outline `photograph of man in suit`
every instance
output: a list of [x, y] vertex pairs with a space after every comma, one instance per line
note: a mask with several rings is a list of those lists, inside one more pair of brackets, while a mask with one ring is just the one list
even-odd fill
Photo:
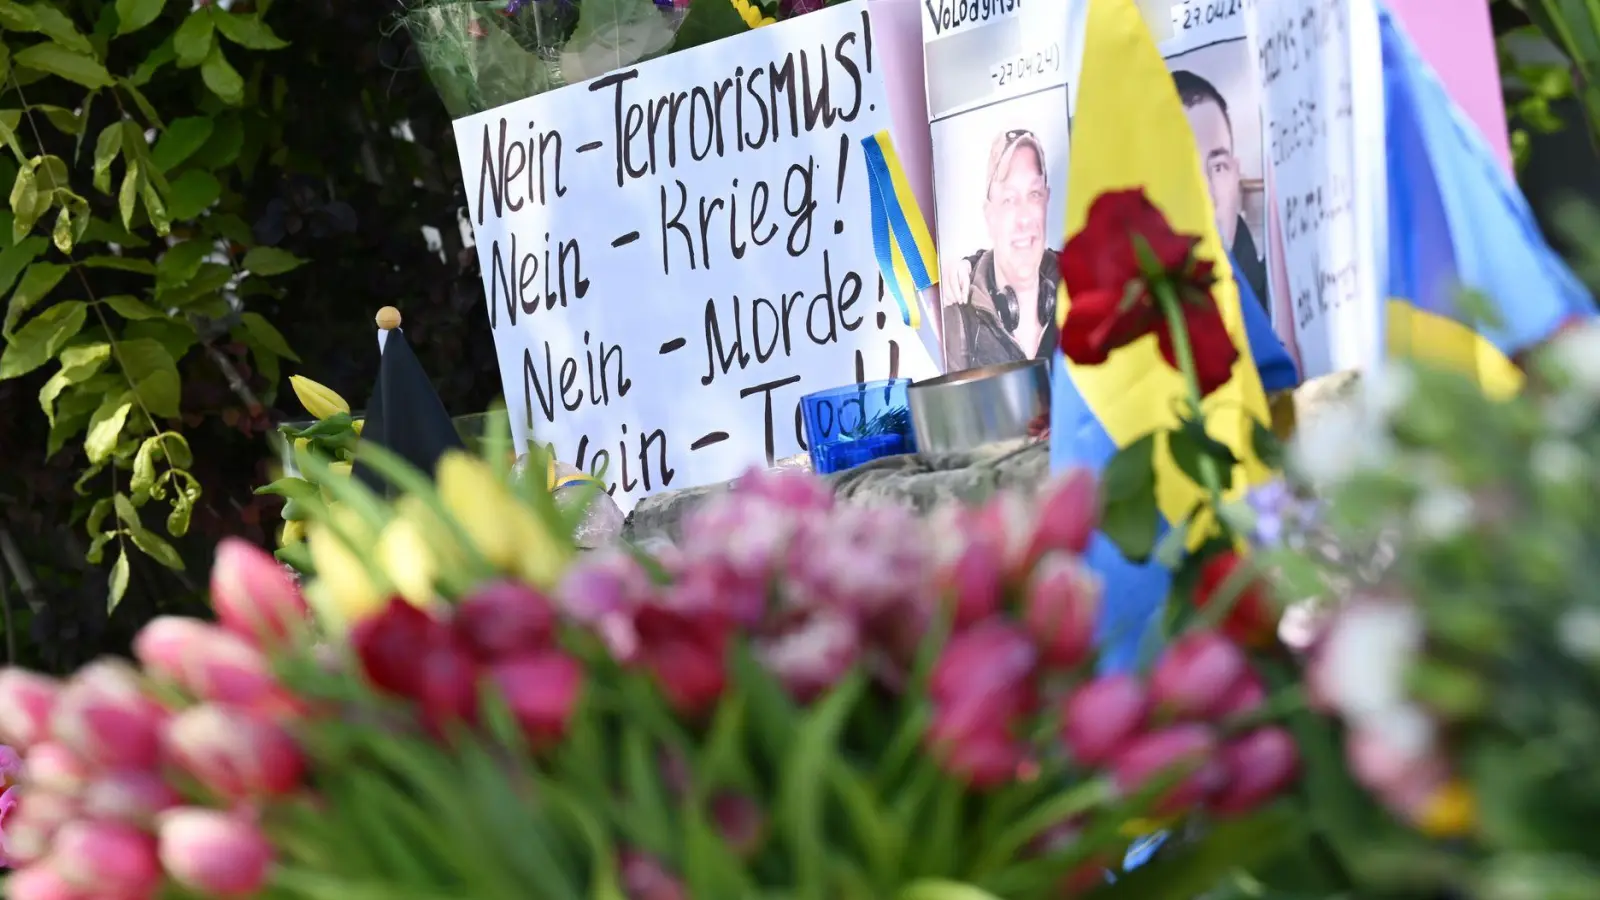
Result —
[[1241, 278], [1247, 282], [1260, 303], [1269, 309], [1267, 272], [1265, 264], [1242, 214], [1243, 200], [1239, 162], [1236, 155], [1232, 122], [1227, 102], [1211, 82], [1189, 71], [1177, 70], [1172, 73], [1178, 93], [1187, 113], [1196, 141], [1215, 210], [1217, 228], [1223, 245], [1228, 248]]
[[1050, 191], [1044, 147], [1035, 133], [1026, 129], [1012, 129], [999, 134], [992, 143], [986, 168], [983, 211], [990, 247], [961, 260], [943, 312], [943, 336], [947, 367], [952, 371], [1049, 356], [1056, 342], [1055, 308], [1059, 276], [1058, 253], [1045, 245]]

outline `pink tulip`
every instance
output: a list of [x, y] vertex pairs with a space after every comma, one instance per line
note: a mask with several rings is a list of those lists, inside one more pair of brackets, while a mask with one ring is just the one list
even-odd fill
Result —
[[1076, 467], [1046, 486], [1044, 497], [1039, 507], [1026, 559], [1036, 562], [1048, 553], [1058, 552], [1080, 555], [1086, 552], [1097, 524], [1099, 504], [1095, 477], [1086, 469]]
[[88, 894], [72, 886], [47, 864], [39, 863], [11, 872], [5, 881], [5, 894], [8, 900], [88, 900]]
[[705, 714], [717, 703], [726, 685], [726, 650], [728, 639], [728, 624], [721, 616], [707, 613], [691, 614], [653, 604], [640, 609], [633, 619], [639, 642], [639, 661], [652, 672], [669, 704], [680, 713], [691, 717]]
[[135, 639], [134, 651], [149, 672], [169, 680], [202, 700], [261, 710], [277, 710], [287, 703], [264, 654], [245, 638], [225, 629], [192, 619], [177, 617], [159, 617], [146, 625]]
[[118, 661], [102, 660], [85, 667], [68, 683], [59, 698], [51, 719], [52, 732], [58, 740], [91, 764], [109, 768], [152, 768], [160, 757], [160, 732], [168, 713], [141, 691], [136, 670]]
[[17, 783], [24, 771], [24, 765], [21, 755], [12, 747], [5, 745], [0, 745], [0, 789]]
[[120, 823], [80, 820], [63, 825], [56, 836], [49, 860], [50, 865], [69, 884], [88, 893], [101, 896], [142, 896], [154, 890], [160, 883], [161, 875], [155, 838], [139, 829]]
[[1346, 758], [1352, 774], [1359, 783], [1377, 794], [1399, 794], [1407, 784], [1423, 784], [1443, 781], [1448, 772], [1445, 763], [1431, 747], [1420, 745], [1414, 749], [1403, 748], [1376, 730], [1358, 727], [1350, 731], [1346, 739]]
[[[18, 805], [21, 791], [15, 786], [4, 790], [0, 795], [0, 842], [4, 841], [6, 825], [14, 818], [14, 814]], [[11, 865], [6, 852], [3, 843], [0, 843], [0, 868]]]
[[13, 866], [30, 864], [46, 856], [56, 833], [62, 826], [78, 817], [80, 810], [72, 798], [43, 789], [31, 782], [24, 793], [15, 788], [9, 789], [5, 796], [15, 799], [15, 805], [0, 827], [0, 835], [4, 840], [4, 855]]
[[537, 654], [505, 660], [490, 668], [489, 677], [501, 692], [510, 710], [530, 744], [539, 746], [561, 739], [565, 734], [583, 689], [583, 667], [574, 660], [558, 651], [547, 651]]
[[954, 636], [945, 647], [934, 667], [929, 684], [930, 697], [937, 703], [951, 702], [958, 697], [974, 695], [994, 696], [1019, 694], [1022, 687], [1031, 681], [1038, 662], [1038, 653], [1026, 634], [1019, 627], [997, 618], [988, 620]]
[[169, 757], [204, 786], [222, 797], [236, 799], [282, 795], [297, 788], [305, 771], [304, 758], [298, 746], [283, 728], [260, 714], [212, 704], [203, 704], [186, 710], [171, 721], [166, 733], [166, 748]]
[[1019, 495], [1003, 492], [996, 495], [987, 503], [977, 509], [972, 533], [985, 535], [994, 542], [1004, 581], [1014, 581], [1026, 573], [1029, 561], [1027, 555], [1032, 538], [1032, 511]]
[[1184, 718], [1207, 719], [1219, 716], [1232, 693], [1250, 674], [1248, 661], [1238, 646], [1214, 630], [1184, 634], [1162, 655], [1150, 677], [1151, 697], [1159, 709]]
[[501, 581], [478, 588], [457, 607], [452, 625], [477, 660], [488, 662], [545, 649], [551, 640], [555, 624], [555, 612], [550, 600], [531, 588], [517, 582]]
[[1283, 790], [1295, 778], [1299, 760], [1297, 747], [1292, 736], [1281, 727], [1268, 727], [1254, 730], [1224, 745], [1219, 754], [1220, 762], [1226, 770], [1226, 784], [1211, 802], [1211, 808], [1220, 814], [1235, 815], [1250, 812]]
[[1030, 633], [1038, 643], [1045, 663], [1058, 668], [1076, 668], [1088, 659], [1100, 610], [1101, 586], [1098, 577], [1075, 557], [1054, 553], [1041, 559], [1034, 571], [1027, 594], [1024, 619]]
[[766, 816], [758, 804], [746, 795], [726, 793], [717, 796], [711, 801], [710, 814], [719, 834], [730, 849], [740, 858], [749, 858], [760, 848], [766, 833]]
[[932, 751], [945, 771], [977, 790], [984, 790], [1013, 782], [1027, 759], [1027, 746], [1012, 736], [1003, 717], [998, 715], [992, 718], [971, 713], [973, 704], [964, 703], [937, 709], [928, 736]]
[[1223, 719], [1233, 719], [1253, 714], [1260, 710], [1266, 702], [1267, 694], [1265, 687], [1258, 676], [1253, 671], [1247, 673], [1224, 698], [1218, 711], [1218, 716]]
[[1005, 589], [1004, 548], [1000, 536], [979, 530], [979, 512], [961, 505], [951, 505], [936, 513], [930, 527], [935, 537], [937, 556], [941, 559], [935, 577], [936, 583], [954, 605], [954, 627], [958, 630], [967, 628], [991, 616], [998, 611]]
[[230, 537], [219, 542], [211, 577], [212, 604], [222, 625], [234, 633], [267, 646], [274, 646], [282, 643], [305, 627], [309, 612], [298, 586], [285, 567], [267, 552], [241, 539]]
[[779, 679], [792, 697], [802, 702], [809, 702], [835, 685], [850, 671], [860, 657], [863, 642], [858, 623], [849, 615], [826, 609], [815, 609], [775, 633], [759, 640], [756, 652], [764, 667]]
[[1155, 798], [1153, 811], [1157, 816], [1175, 815], [1186, 811], [1219, 789], [1227, 774], [1216, 758], [1217, 742], [1213, 732], [1205, 726], [1194, 724], [1180, 724], [1136, 738], [1111, 762], [1117, 788], [1125, 795], [1135, 794], [1157, 780], [1182, 774], [1181, 780]]
[[53, 679], [24, 669], [10, 667], [0, 670], [0, 739], [23, 750], [48, 738], [50, 718], [61, 689], [60, 683]]
[[421, 660], [414, 663], [420, 683], [416, 697], [425, 724], [438, 735], [457, 723], [477, 723], [479, 713], [478, 669], [463, 645], [458, 640], [449, 640], [427, 650]]
[[147, 825], [162, 811], [179, 805], [181, 797], [158, 773], [142, 770], [124, 770], [99, 776], [89, 783], [83, 793], [81, 804], [84, 814], [91, 818], [122, 822], [135, 825]]
[[167, 873], [181, 885], [206, 895], [224, 897], [242, 896], [256, 893], [264, 883], [273, 855], [271, 846], [256, 825], [240, 816], [210, 809], [183, 808], [163, 814], [159, 829], [159, 858]]
[[45, 742], [34, 745], [27, 753], [25, 759], [26, 780], [30, 789], [37, 788], [65, 795], [76, 795], [82, 788], [90, 774], [90, 768], [83, 758], [64, 745], [56, 742]]
[[680, 880], [665, 869], [663, 865], [653, 857], [639, 852], [625, 850], [618, 856], [623, 891], [628, 900], [688, 900], [689, 894]]
[[827, 512], [835, 507], [835, 498], [830, 484], [814, 475], [761, 469], [751, 469], [734, 483], [733, 489], [737, 494], [762, 498], [792, 512]]
[[1150, 705], [1146, 689], [1139, 679], [1126, 673], [1094, 679], [1078, 688], [1066, 699], [1063, 711], [1063, 740], [1075, 761], [1083, 767], [1099, 767], [1124, 748], [1143, 728], [1147, 719]]

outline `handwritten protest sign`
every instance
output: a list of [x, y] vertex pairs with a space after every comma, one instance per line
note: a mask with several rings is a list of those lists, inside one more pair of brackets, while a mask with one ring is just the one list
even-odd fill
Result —
[[1261, 88], [1272, 213], [1275, 219], [1272, 270], [1284, 272], [1294, 339], [1305, 376], [1314, 377], [1342, 370], [1369, 368], [1382, 358], [1383, 217], [1383, 104], [1376, 13], [1371, 0], [1246, 0], [1247, 27]]
[[874, 53], [871, 21], [862, 0], [686, 51], [459, 120], [454, 124], [493, 332], [515, 440], [549, 443], [559, 458], [603, 478], [625, 510], [646, 493], [718, 481], [804, 448], [798, 401], [807, 392], [890, 375], [925, 377], [937, 372], [931, 357], [881, 290], [871, 241], [868, 183], [859, 140], [891, 126], [882, 67]]

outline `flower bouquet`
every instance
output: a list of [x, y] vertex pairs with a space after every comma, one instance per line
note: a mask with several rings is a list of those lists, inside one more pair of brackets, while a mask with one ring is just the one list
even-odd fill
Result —
[[823, 0], [693, 0], [416, 0], [402, 17], [428, 73], [452, 117], [459, 118], [566, 85], [578, 83], [674, 50], [716, 40], [790, 16], [823, 8]]

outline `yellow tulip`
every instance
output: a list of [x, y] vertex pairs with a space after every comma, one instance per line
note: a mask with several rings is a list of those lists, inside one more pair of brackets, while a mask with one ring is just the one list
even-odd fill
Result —
[[305, 451], [309, 449], [310, 443], [310, 439], [304, 437], [294, 438], [293, 446], [296, 451]]
[[765, 16], [759, 6], [752, 0], [730, 0], [731, 4], [748, 28], [752, 29], [775, 23], [775, 18], [771, 16]]
[[350, 405], [340, 395], [325, 386], [304, 377], [296, 375], [289, 378], [290, 384], [295, 394], [309, 414], [319, 420], [326, 419], [339, 413], [350, 413]]
[[295, 520], [285, 521], [280, 536], [280, 546], [287, 546], [301, 542], [305, 539], [305, 531], [304, 522]]
[[[313, 606], [329, 630], [341, 631], [382, 607], [386, 595], [374, 581], [362, 560], [328, 524], [317, 522], [307, 528], [308, 549], [316, 572], [316, 596], [321, 600]], [[334, 519], [353, 542], [362, 547], [371, 546], [371, 535], [359, 518], [344, 508], [335, 507], [330, 510]]]
[[337, 461], [329, 463], [329, 469], [332, 474], [337, 477], [349, 477], [352, 471], [352, 463], [347, 461]]
[[440, 498], [452, 516], [467, 533], [472, 543], [491, 565], [503, 572], [516, 574], [537, 585], [548, 586], [563, 569], [570, 555], [567, 543], [551, 533], [493, 472], [485, 461], [454, 451], [442, 458], [437, 471], [437, 484]]
[[354, 420], [352, 424], [352, 429], [358, 437], [362, 434], [365, 422], [365, 418]]
[[403, 597], [415, 605], [423, 605], [431, 601], [435, 595], [434, 582], [437, 573], [436, 560], [422, 531], [416, 523], [408, 519], [396, 517], [386, 525], [379, 537], [375, 553], [378, 563], [390, 582]]

